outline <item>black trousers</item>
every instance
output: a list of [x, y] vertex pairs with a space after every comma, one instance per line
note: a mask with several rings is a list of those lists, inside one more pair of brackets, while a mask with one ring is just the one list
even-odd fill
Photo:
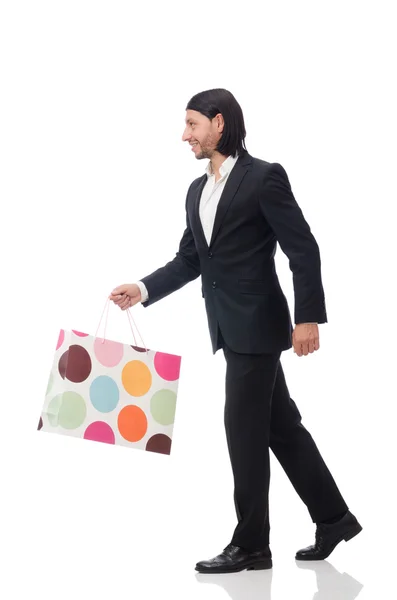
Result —
[[280, 463], [298, 494], [307, 507], [313, 522], [326, 520], [349, 510], [311, 435], [301, 423], [301, 415], [294, 401], [289, 394], [280, 360], [280, 354], [241, 354], [233, 352], [220, 336], [219, 347], [222, 347], [226, 361], [226, 396], [224, 418], [227, 441], [234, 479], [234, 500], [238, 521], [231, 543], [253, 551], [268, 546], [270, 533], [268, 496], [270, 477], [269, 447]]

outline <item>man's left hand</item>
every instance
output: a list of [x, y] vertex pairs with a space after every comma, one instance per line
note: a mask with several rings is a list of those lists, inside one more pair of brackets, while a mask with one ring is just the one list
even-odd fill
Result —
[[319, 349], [319, 331], [317, 323], [301, 323], [296, 325], [292, 335], [293, 348], [295, 353], [300, 357], [303, 355], [305, 356]]

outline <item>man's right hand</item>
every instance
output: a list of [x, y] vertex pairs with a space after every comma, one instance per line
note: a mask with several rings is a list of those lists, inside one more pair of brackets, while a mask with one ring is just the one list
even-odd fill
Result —
[[125, 310], [133, 306], [141, 301], [141, 293], [138, 284], [124, 284], [115, 288], [110, 295], [109, 298], [111, 300], [118, 306], [123, 310]]

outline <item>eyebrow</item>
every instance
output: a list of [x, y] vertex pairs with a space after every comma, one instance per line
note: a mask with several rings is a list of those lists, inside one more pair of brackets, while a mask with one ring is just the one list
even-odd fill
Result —
[[185, 119], [186, 124], [187, 123], [190, 122], [197, 122], [195, 119], [191, 118], [187, 119]]

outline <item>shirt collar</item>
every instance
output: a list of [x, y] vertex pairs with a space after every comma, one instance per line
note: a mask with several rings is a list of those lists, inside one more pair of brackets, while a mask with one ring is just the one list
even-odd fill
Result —
[[[231, 155], [228, 156], [221, 165], [219, 170], [220, 172], [221, 177], [223, 177], [228, 174], [229, 174], [236, 162], [237, 162], [239, 156], [238, 154], [234, 157]], [[206, 174], [207, 174], [207, 178], [213, 175], [211, 164], [210, 160], [205, 170]]]

